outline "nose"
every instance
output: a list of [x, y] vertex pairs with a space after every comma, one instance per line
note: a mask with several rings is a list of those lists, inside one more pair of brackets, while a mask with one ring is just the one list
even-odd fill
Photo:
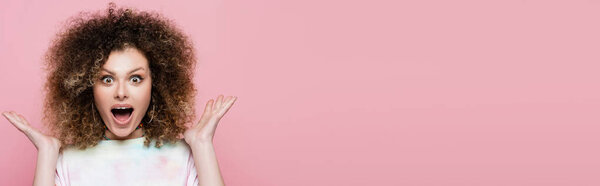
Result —
[[128, 94], [127, 85], [128, 84], [120, 82], [122, 83], [118, 83], [116, 90], [115, 99], [120, 100], [120, 101], [125, 99], [128, 98]]

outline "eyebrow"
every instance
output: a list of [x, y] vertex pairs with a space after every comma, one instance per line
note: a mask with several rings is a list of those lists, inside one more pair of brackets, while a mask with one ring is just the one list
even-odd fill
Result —
[[[143, 68], [144, 67], [139, 67], [129, 72], [128, 74], [130, 74], [138, 70], [142, 70]], [[103, 68], [101, 69], [113, 75], [115, 74], [115, 73]]]

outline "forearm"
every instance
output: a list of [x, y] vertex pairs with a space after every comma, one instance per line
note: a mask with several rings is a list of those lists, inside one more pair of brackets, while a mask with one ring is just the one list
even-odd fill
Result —
[[46, 186], [55, 185], [55, 177], [56, 167], [59, 151], [56, 149], [46, 149], [38, 151], [34, 181], [33, 186]]
[[225, 186], [223, 179], [221, 175], [216, 156], [213, 144], [210, 142], [205, 143], [198, 143], [191, 147], [191, 148], [199, 182], [199, 186]]

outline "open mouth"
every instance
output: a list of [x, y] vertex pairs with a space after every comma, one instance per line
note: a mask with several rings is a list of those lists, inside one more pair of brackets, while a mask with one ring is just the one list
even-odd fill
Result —
[[121, 122], [126, 122], [130, 117], [133, 111], [133, 108], [113, 108], [115, 109], [111, 109], [111, 111], [116, 120], [120, 121]]

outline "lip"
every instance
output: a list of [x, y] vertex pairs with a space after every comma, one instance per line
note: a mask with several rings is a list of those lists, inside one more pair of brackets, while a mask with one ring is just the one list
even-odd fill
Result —
[[122, 122], [116, 119], [114, 115], [111, 111], [111, 115], [115, 123], [121, 126], [127, 126], [128, 123], [132, 120], [134, 113], [135, 109], [129, 104], [116, 104], [111, 107], [111, 110], [115, 108], [122, 107], [132, 108], [133, 109], [132, 112], [127, 120]]
[[129, 104], [116, 104], [112, 106], [111, 109], [117, 108], [120, 107], [124, 107], [133, 108], [133, 106]]

